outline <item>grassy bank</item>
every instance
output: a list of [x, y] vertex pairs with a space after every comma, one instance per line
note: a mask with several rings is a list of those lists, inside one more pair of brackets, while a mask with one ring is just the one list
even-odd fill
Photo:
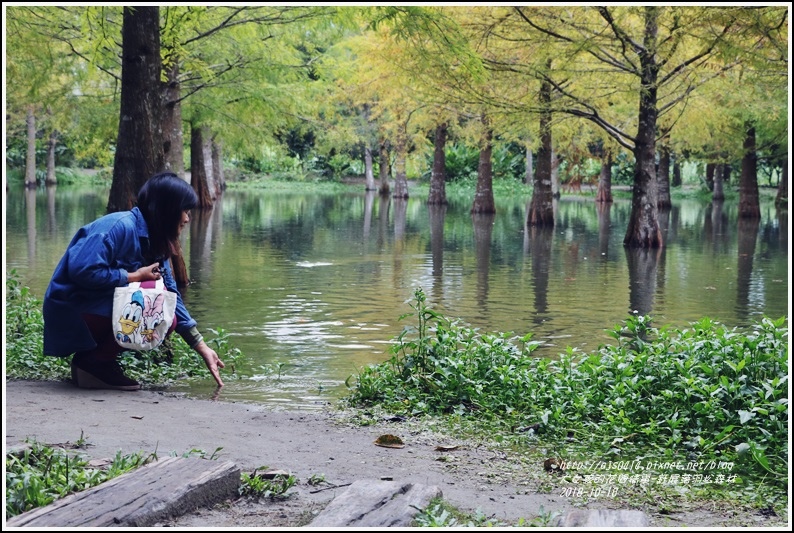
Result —
[[614, 490], [631, 484], [657, 492], [728, 497], [783, 512], [788, 502], [788, 318], [764, 319], [745, 331], [729, 328], [705, 318], [685, 329], [656, 328], [649, 317], [629, 317], [611, 332], [615, 342], [588, 354], [569, 349], [554, 360], [532, 356], [538, 345], [530, 334], [520, 337], [504, 332], [485, 333], [440, 315], [426, 306], [423, 292], [417, 288], [411, 316], [415, 322], [400, 335], [389, 360], [363, 370], [348, 384], [352, 391], [345, 401], [358, 408], [378, 407], [390, 413], [409, 417], [442, 416], [464, 428], [470, 428], [520, 450], [551, 450], [564, 479], [580, 488]]

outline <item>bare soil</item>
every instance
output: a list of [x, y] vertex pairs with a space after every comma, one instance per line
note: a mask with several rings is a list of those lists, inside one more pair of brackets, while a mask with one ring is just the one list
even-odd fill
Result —
[[[722, 502], [701, 501], [688, 496], [685, 486], [675, 505], [661, 504], [651, 489], [627, 486], [612, 494], [596, 493], [591, 486], [578, 495], [564, 477], [551, 474], [544, 468], [542, 444], [536, 443], [538, 454], [524, 454], [484, 441], [465, 440], [429, 427], [429, 423], [415, 423], [384, 415], [372, 425], [351, 424], [349, 415], [331, 410], [299, 412], [207, 399], [191, 399], [169, 392], [144, 390], [135, 392], [80, 390], [65, 382], [7, 381], [4, 404], [4, 433], [7, 448], [31, 440], [52, 445], [79, 446], [81, 453], [99, 459], [140, 452], [161, 456], [189, 454], [234, 461], [245, 472], [266, 469], [286, 470], [298, 480], [284, 498], [239, 498], [181, 516], [161, 525], [174, 527], [285, 528], [304, 526], [349, 484], [359, 479], [383, 479], [439, 486], [446, 502], [466, 513], [486, 517], [497, 525], [549, 525], [553, 517], [574, 509], [635, 509], [645, 511], [653, 527], [788, 527], [791, 517], [776, 516], [773, 512]], [[397, 435], [406, 445], [402, 448], [385, 448], [374, 443], [383, 434]]]

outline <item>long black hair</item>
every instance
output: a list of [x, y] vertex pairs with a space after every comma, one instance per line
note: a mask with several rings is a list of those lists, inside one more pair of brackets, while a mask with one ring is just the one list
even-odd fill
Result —
[[149, 233], [149, 259], [161, 261], [179, 253], [179, 228], [182, 218], [183, 211], [193, 209], [198, 203], [198, 197], [190, 184], [172, 172], [164, 172], [152, 176], [143, 186], [140, 190], [137, 197], [137, 206], [140, 210], [147, 224]]

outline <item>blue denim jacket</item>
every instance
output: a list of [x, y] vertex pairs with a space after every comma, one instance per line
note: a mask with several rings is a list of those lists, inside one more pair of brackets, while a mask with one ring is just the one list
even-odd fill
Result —
[[[44, 354], [62, 357], [81, 351], [93, 349], [96, 345], [81, 315], [87, 313], [111, 317], [114, 289], [128, 284], [128, 273], [146, 265], [142, 250], [142, 241], [148, 243], [148, 228], [140, 210], [136, 207], [131, 210], [108, 214], [84, 226], [76, 233], [55, 270], [44, 297], [43, 307], [44, 325]], [[196, 321], [188, 313], [174, 279], [169, 260], [163, 263], [163, 280], [169, 291], [177, 294], [177, 333], [183, 334], [196, 325]]]

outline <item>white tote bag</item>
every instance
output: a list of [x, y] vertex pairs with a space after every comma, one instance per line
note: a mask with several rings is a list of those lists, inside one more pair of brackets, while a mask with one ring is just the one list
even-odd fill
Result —
[[167, 290], [162, 279], [154, 281], [133, 282], [124, 287], [117, 287], [114, 292], [113, 313], [111, 319], [115, 338], [118, 344], [127, 349], [139, 351], [157, 348], [163, 341], [174, 319], [177, 299], [175, 294]]

